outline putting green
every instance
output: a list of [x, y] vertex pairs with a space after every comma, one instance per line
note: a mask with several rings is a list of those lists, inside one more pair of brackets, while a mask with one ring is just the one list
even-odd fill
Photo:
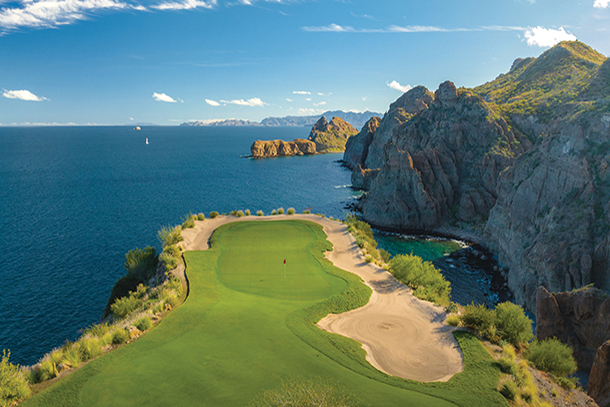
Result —
[[[171, 313], [155, 328], [134, 343], [98, 358], [27, 401], [26, 406], [246, 406], [262, 391], [279, 388], [282, 378], [296, 377], [331, 379], [368, 406], [448, 406], [457, 404], [470, 407], [504, 400], [490, 393], [497, 382], [497, 368], [492, 372], [496, 382], [486, 380], [492, 362], [478, 342], [468, 342], [469, 337], [459, 341], [471, 348], [479, 370], [472, 371], [467, 360], [466, 367], [469, 373], [447, 383], [427, 385], [386, 376], [369, 366], [357, 342], [322, 331], [307, 321], [327, 307], [339, 309], [346, 303], [366, 302], [369, 291], [354, 275], [335, 268], [323, 256], [323, 251], [331, 249], [320, 225], [304, 221], [278, 221], [274, 222], [236, 222], [221, 227], [213, 235], [210, 250], [184, 253], [191, 292], [186, 302]], [[467, 349], [464, 357], [473, 359]]]

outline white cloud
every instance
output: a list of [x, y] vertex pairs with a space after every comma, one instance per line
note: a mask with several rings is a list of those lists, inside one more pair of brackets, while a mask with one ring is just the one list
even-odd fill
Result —
[[130, 121], [134, 121], [134, 118], [132, 117], [129, 118]]
[[293, 91], [293, 94], [305, 95], [309, 95], [312, 93], [308, 91]]
[[219, 104], [218, 102], [213, 100], [205, 99], [205, 102], [210, 105], [213, 106], [220, 106], [220, 102]]
[[131, 8], [135, 10], [142, 11], [146, 11], [147, 9], [147, 8], [141, 5], [132, 5]]
[[186, 0], [178, 2], [166, 2], [155, 5], [150, 7], [159, 10], [186, 10], [200, 8], [213, 9], [217, 4], [217, 0], [202, 1], [200, 0]]
[[307, 101], [311, 101], [313, 99], [309, 98], [304, 99]]
[[322, 101], [318, 103], [314, 103], [314, 106], [323, 106], [327, 104], [327, 102], [326, 101]]
[[118, 9], [128, 8], [127, 4], [118, 0], [21, 0], [21, 7], [5, 7], [0, 10], [0, 26], [5, 30], [10, 30], [22, 27], [53, 27], [72, 23], [78, 20], [83, 20], [87, 18], [89, 14], [99, 10]]
[[299, 110], [298, 108], [298, 113], [304, 115], [312, 115], [321, 113], [325, 112], [321, 109], [305, 108], [300, 108]]
[[335, 24], [331, 24], [327, 26], [318, 26], [302, 27], [302, 30], [312, 32], [354, 32], [356, 31], [353, 27], [349, 26], [342, 26]]
[[286, 98], [287, 103], [288, 102], [292, 102], [292, 99]]
[[[523, 31], [524, 27], [512, 26], [486, 26], [471, 28], [449, 28], [433, 26], [422, 26], [418, 25], [408, 26], [402, 26], [392, 25], [385, 28], [369, 29], [365, 29], [355, 28], [351, 26], [343, 26], [335, 24], [331, 24], [326, 26], [309, 26], [301, 27], [302, 31], [315, 32], [330, 32], [353, 33], [435, 33], [460, 32], [493, 31]], [[610, 0], [600, 0], [603, 1], [610, 1]]]
[[606, 8], [610, 6], [610, 0], [595, 0], [594, 5], [592, 5], [596, 8]]
[[243, 106], [257, 107], [261, 107], [265, 105], [265, 103], [259, 98], [250, 98], [252, 99], [245, 100], [243, 99], [226, 101], [228, 100], [221, 100], [220, 102], [228, 104], [233, 104]]
[[552, 29], [546, 29], [539, 26], [527, 30], [524, 35], [527, 40], [527, 44], [531, 46], [547, 47], [551, 47], [562, 41], [573, 41], [578, 38], [569, 32], [566, 32], [562, 26], [558, 30]]
[[362, 97], [362, 100], [365, 101], [369, 98], [366, 97]]
[[153, 93], [153, 97], [155, 101], [167, 102], [171, 103], [175, 103], [178, 101], [164, 93]]
[[393, 89], [398, 90], [404, 93], [408, 91], [413, 88], [409, 85], [402, 85], [398, 82], [394, 80], [394, 81], [387, 83], [389, 82], [386, 82], [387, 86], [388, 86]]
[[37, 101], [39, 102], [45, 100], [49, 100], [44, 97], [38, 96], [34, 94], [27, 90], [4, 90], [2, 96], [6, 98], [13, 99], [17, 99], [27, 101]]

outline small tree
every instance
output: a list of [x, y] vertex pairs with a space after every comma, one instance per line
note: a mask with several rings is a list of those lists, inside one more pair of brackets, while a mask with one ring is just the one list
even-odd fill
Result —
[[527, 343], [533, 338], [532, 329], [532, 320], [525, 315], [523, 308], [511, 302], [505, 302], [497, 305], [495, 310], [496, 318], [495, 323], [498, 330], [498, 334], [505, 340], [515, 346], [520, 346]]

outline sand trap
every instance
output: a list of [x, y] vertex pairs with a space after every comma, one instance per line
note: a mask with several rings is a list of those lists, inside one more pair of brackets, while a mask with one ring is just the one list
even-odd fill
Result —
[[445, 314], [443, 309], [413, 296], [410, 289], [395, 279], [391, 274], [376, 266], [366, 263], [353, 237], [341, 223], [314, 215], [279, 215], [262, 217], [251, 216], [239, 218], [231, 216], [225, 216], [196, 223], [196, 228], [182, 231], [184, 250], [208, 250], [208, 241], [214, 230], [221, 225], [237, 221], [307, 220], [320, 224], [333, 244], [333, 251], [326, 256], [336, 266], [359, 276], [374, 290], [369, 303], [364, 307], [341, 314], [330, 314], [318, 323], [319, 328], [355, 339], [360, 342], [367, 353], [367, 359], [374, 367], [390, 375], [424, 382], [449, 380], [454, 374], [463, 371], [463, 358], [457, 342], [451, 333], [454, 328], [445, 324]]

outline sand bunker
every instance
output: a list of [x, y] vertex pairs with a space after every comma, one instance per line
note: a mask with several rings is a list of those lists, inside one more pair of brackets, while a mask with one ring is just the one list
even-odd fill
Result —
[[352, 338], [360, 342], [367, 353], [367, 360], [376, 368], [390, 375], [424, 382], [449, 380], [454, 374], [463, 371], [463, 358], [457, 342], [451, 332], [454, 328], [445, 324], [445, 314], [443, 309], [413, 296], [410, 289], [398, 281], [388, 272], [376, 266], [366, 263], [353, 237], [341, 223], [314, 215], [279, 215], [266, 217], [241, 217], [225, 216], [196, 223], [196, 228], [182, 231], [184, 250], [204, 250], [208, 248], [208, 241], [214, 230], [224, 224], [240, 221], [307, 220], [322, 225], [326, 234], [333, 245], [333, 251], [326, 254], [335, 266], [358, 275], [374, 291], [367, 306], [341, 314], [330, 314], [317, 324], [322, 329]]

